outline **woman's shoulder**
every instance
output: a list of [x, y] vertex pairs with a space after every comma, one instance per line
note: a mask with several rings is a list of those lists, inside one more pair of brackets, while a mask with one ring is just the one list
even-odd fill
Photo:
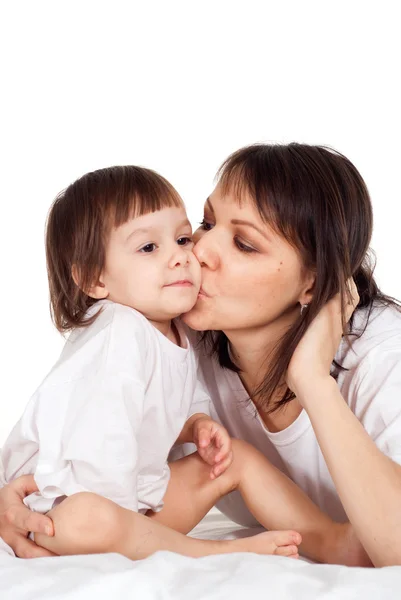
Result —
[[371, 307], [358, 310], [354, 317], [351, 334], [344, 337], [336, 357], [336, 361], [351, 372], [366, 372], [372, 363], [375, 365], [375, 373], [378, 374], [380, 365], [387, 362], [390, 354], [392, 362], [398, 362], [401, 370], [401, 309], [396, 305], [388, 305], [376, 304]]
[[[353, 329], [358, 337], [351, 339], [351, 347], [343, 340], [342, 346], [344, 356], [340, 358], [340, 364], [348, 370], [339, 373], [338, 382], [345, 400], [371, 437], [386, 454], [393, 456], [395, 451], [389, 449], [389, 440], [393, 435], [400, 440], [401, 428], [401, 406], [399, 402], [399, 391], [401, 387], [401, 313], [396, 305], [375, 305], [370, 312], [366, 310], [357, 312]], [[399, 442], [397, 442], [397, 454], [399, 454]]]
[[[357, 311], [353, 322], [351, 338], [355, 338], [353, 345], [364, 348], [368, 351], [373, 348], [379, 346], [394, 345], [401, 336], [401, 307], [394, 304], [387, 305], [375, 304], [370, 308], [365, 308]], [[401, 343], [400, 345], [400, 353], [401, 351]]]

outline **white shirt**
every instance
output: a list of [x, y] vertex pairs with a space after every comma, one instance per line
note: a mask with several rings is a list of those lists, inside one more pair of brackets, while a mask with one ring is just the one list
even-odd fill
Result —
[[[210, 415], [222, 423], [233, 437], [244, 439], [254, 445], [277, 467], [291, 478], [324, 512], [337, 521], [343, 521], [347, 519], [319, 446], [307, 413], [304, 409], [295, 421], [285, 430], [275, 433], [268, 431], [255, 409], [238, 375], [230, 370], [224, 369], [200, 351], [200, 375], [211, 398], [214, 406]], [[354, 339], [350, 350], [344, 337], [335, 359], [349, 370], [339, 375], [338, 384], [345, 401], [380, 450], [401, 465], [401, 314], [393, 307], [375, 307], [372, 312], [366, 331], [358, 339]], [[234, 492], [220, 502], [218, 507], [234, 520], [249, 527], [257, 523], [247, 510], [238, 493]], [[355, 316], [354, 331], [360, 331], [366, 321], [366, 311], [360, 310]]]
[[59, 498], [81, 491], [92, 491], [110, 499], [124, 507], [136, 511], [161, 510], [169, 478], [168, 454], [188, 418], [196, 412], [209, 412], [209, 399], [198, 382], [196, 358], [179, 322], [175, 322], [181, 337], [181, 348], [170, 341], [134, 309], [108, 301], [101, 301], [90, 309], [89, 316], [101, 307], [102, 311], [91, 326], [73, 331], [65, 345], [59, 360], [31, 399], [21, 419], [14, 428], [1, 452], [5, 483], [25, 473], [33, 473], [40, 492], [27, 497], [27, 505], [37, 511], [47, 512]]

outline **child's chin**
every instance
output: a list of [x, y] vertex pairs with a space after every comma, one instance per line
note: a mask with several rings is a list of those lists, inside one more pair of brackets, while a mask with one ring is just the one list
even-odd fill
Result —
[[181, 315], [182, 321], [192, 329], [199, 331], [202, 331], [210, 329], [209, 325], [206, 318], [207, 314], [205, 315], [201, 307], [195, 305], [187, 311], [183, 311], [183, 314]]
[[191, 312], [181, 314], [181, 320], [191, 329], [198, 331], [206, 331], [212, 329], [201, 315], [198, 315], [196, 311], [189, 311]]
[[174, 307], [174, 309], [171, 313], [176, 313], [175, 316], [180, 316], [191, 311], [194, 307], [196, 302], [185, 302], [183, 298], [183, 301]]

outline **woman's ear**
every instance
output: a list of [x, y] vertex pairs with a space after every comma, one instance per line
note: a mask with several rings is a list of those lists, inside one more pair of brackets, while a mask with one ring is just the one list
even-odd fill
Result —
[[298, 300], [301, 305], [306, 305], [311, 303], [313, 297], [316, 278], [316, 275], [314, 271], [309, 271], [305, 274], [304, 283]]
[[97, 300], [104, 299], [108, 297], [109, 293], [104, 283], [101, 281], [102, 275], [100, 276], [98, 281], [93, 283], [94, 284], [84, 289], [81, 284], [81, 278], [80, 274], [79, 269], [76, 264], [74, 264], [71, 271], [74, 282], [86, 295], [92, 298]]

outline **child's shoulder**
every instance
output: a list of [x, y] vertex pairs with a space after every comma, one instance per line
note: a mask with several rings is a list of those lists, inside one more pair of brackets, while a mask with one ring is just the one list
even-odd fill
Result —
[[149, 330], [151, 326], [147, 319], [140, 313], [131, 307], [113, 302], [108, 300], [101, 300], [91, 307], [88, 311], [87, 318], [97, 315], [93, 323], [89, 326], [94, 333], [109, 329], [116, 330], [124, 334], [132, 335], [136, 333], [140, 334]]
[[93, 322], [72, 332], [67, 340], [60, 357], [45, 381], [48, 385], [67, 380], [74, 380], [101, 372], [105, 375], [109, 373], [120, 373], [127, 369], [134, 377], [135, 365], [139, 373], [143, 368], [143, 363], [150, 348], [148, 326], [151, 327], [146, 318], [132, 308], [109, 301], [102, 300], [93, 305], [88, 311], [86, 317], [96, 316]]

